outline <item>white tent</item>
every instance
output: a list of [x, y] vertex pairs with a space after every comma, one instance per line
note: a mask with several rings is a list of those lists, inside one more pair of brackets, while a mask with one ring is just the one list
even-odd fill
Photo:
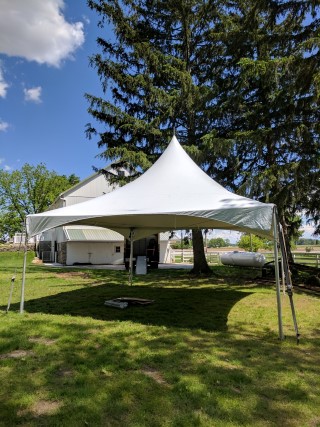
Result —
[[[68, 224], [78, 224], [91, 225], [109, 228], [114, 230], [133, 240], [141, 238], [157, 232], [171, 230], [203, 228], [227, 229], [248, 232], [278, 240], [278, 228], [276, 217], [276, 207], [272, 204], [266, 204], [237, 195], [228, 191], [213, 180], [195, 164], [182, 148], [177, 139], [173, 137], [167, 148], [158, 160], [147, 172], [131, 183], [112, 192], [88, 201], [67, 207], [28, 216], [26, 222], [28, 234], [32, 236], [55, 227]], [[281, 319], [281, 308], [278, 263], [275, 263], [277, 280], [277, 295], [280, 338], [283, 338]], [[275, 244], [275, 259], [278, 259], [278, 245]]]
[[174, 136], [172, 141], [157, 162], [146, 172], [133, 182], [112, 192], [83, 203], [38, 214], [27, 216], [27, 230], [29, 235], [35, 235], [52, 228], [67, 224], [81, 224], [105, 227], [115, 230], [128, 237], [131, 229], [135, 229], [135, 240], [155, 232], [180, 229], [203, 228], [217, 228], [251, 232], [264, 236], [273, 237], [273, 204], [265, 204], [231, 193], [213, 180], [196, 165], [183, 149]]

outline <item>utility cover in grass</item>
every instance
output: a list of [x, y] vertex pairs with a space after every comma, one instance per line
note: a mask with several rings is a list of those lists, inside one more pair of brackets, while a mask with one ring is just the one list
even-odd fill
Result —
[[126, 308], [130, 306], [144, 306], [152, 304], [155, 300], [141, 299], [143, 298], [125, 297], [119, 297], [114, 299], [105, 301], [104, 305], [108, 306], [122, 309]]

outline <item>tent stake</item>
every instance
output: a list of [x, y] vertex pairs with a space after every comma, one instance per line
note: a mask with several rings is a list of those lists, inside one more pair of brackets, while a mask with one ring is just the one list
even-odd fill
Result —
[[280, 340], [284, 340], [283, 328], [282, 319], [281, 295], [280, 282], [279, 266], [278, 257], [278, 239], [279, 235], [278, 232], [277, 219], [276, 212], [274, 209], [273, 219], [274, 241], [274, 248], [275, 270], [276, 289], [277, 299], [278, 320], [279, 338]]

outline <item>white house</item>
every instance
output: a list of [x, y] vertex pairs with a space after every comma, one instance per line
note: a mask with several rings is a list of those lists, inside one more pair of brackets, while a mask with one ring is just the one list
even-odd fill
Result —
[[[38, 244], [38, 253], [40, 258], [47, 262], [56, 262], [67, 265], [88, 264], [124, 264], [124, 259], [125, 241], [124, 236], [112, 230], [98, 227], [78, 225], [62, 226], [43, 233]], [[117, 187], [114, 185], [110, 185], [103, 174], [95, 173], [59, 195], [49, 209], [55, 209], [80, 203], [113, 191]], [[167, 233], [160, 233], [158, 242], [159, 244], [159, 263], [170, 262], [170, 255], [169, 232]], [[110, 166], [105, 170], [113, 172]]]

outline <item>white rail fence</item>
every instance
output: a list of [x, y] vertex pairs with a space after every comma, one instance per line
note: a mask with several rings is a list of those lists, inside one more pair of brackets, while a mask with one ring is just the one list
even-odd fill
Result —
[[[308, 266], [320, 268], [320, 253], [300, 252], [293, 252], [294, 262]], [[193, 263], [193, 251], [189, 249], [171, 249], [171, 255], [170, 253], [172, 263]], [[212, 251], [207, 251], [206, 256], [207, 260], [210, 265], [221, 265], [220, 255], [226, 252]], [[264, 254], [268, 263], [274, 260], [273, 252], [265, 252]]]

